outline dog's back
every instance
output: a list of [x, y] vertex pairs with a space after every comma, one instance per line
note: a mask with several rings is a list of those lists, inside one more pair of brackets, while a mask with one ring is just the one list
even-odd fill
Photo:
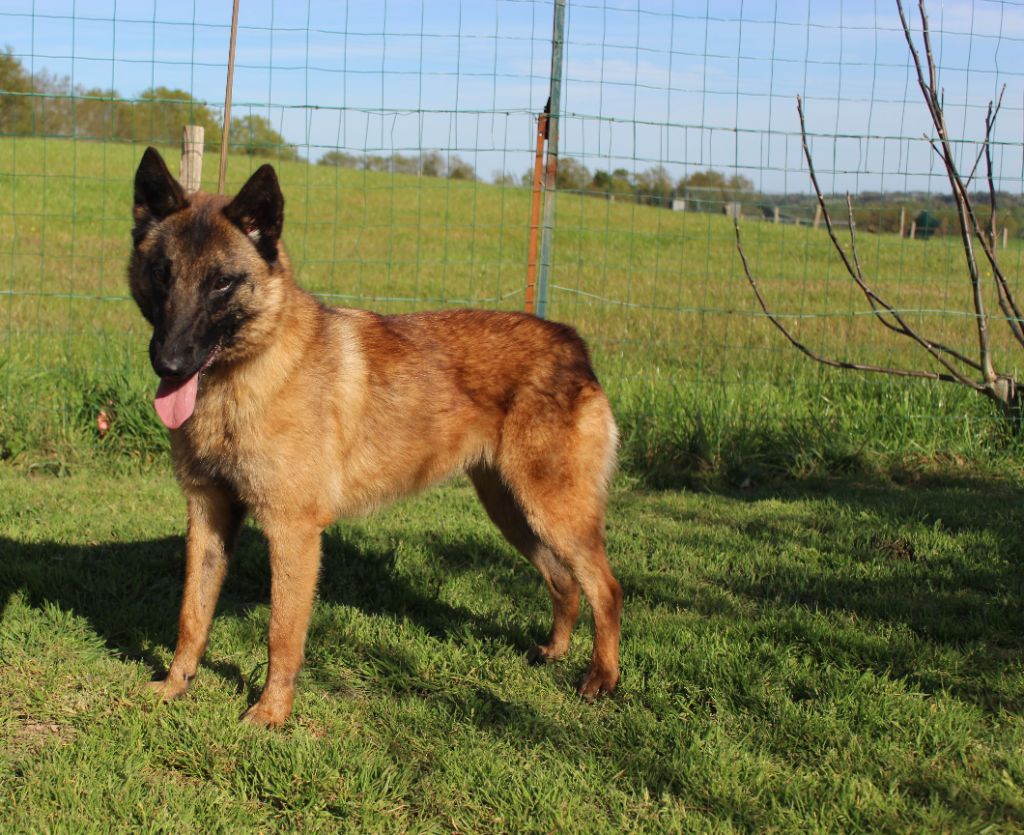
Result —
[[[365, 370], [361, 380], [337, 378], [335, 409], [350, 413], [353, 399], [362, 405], [361, 413], [338, 432], [343, 437], [356, 427], [360, 435], [351, 442], [371, 452], [378, 478], [356, 477], [358, 482], [377, 481], [386, 473], [397, 494], [424, 487], [455, 472], [478, 466], [496, 466], [513, 472], [529, 448], [585, 451], [606, 479], [612, 467], [616, 442], [615, 427], [607, 401], [597, 382], [583, 342], [571, 328], [521, 314], [467, 310], [388, 316], [341, 310], [331, 313], [336, 346], [359, 356], [349, 363]], [[544, 456], [553, 464], [565, 455], [551, 450]], [[351, 445], [341, 455], [352, 456]]]

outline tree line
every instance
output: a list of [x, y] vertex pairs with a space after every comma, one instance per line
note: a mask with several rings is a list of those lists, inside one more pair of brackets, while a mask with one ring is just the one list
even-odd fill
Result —
[[[182, 90], [159, 86], [145, 90], [136, 98], [124, 98], [117, 90], [72, 85], [69, 79], [44, 71], [29, 73], [10, 47], [0, 50], [0, 136], [60, 136], [83, 139], [178, 145], [184, 124], [203, 125], [207, 151], [219, 152], [223, 114]], [[674, 200], [686, 200], [686, 209], [721, 212], [727, 204], [742, 204], [743, 216], [781, 217], [782, 222], [808, 222], [815, 216], [816, 198], [807, 194], [776, 195], [758, 193], [752, 181], [741, 175], [728, 176], [713, 170], [695, 172], [677, 179], [661, 164], [636, 173], [623, 168], [590, 170], [576, 158], [561, 156], [555, 185], [562, 191], [654, 206], [671, 206]], [[929, 236], [952, 234], [957, 229], [952, 197], [944, 194], [864, 192], [854, 198], [856, 227], [868, 232], [889, 233], [908, 232], [912, 221]], [[319, 158], [318, 164], [361, 170], [473, 181], [478, 177], [473, 165], [458, 155], [433, 150], [409, 155], [354, 154], [332, 149]], [[231, 118], [229, 142], [231, 151], [281, 160], [300, 160], [298, 148], [283, 137], [266, 117], [252, 113]], [[1001, 222], [1015, 238], [1024, 230], [1024, 200], [1018, 195], [997, 191]], [[518, 178], [504, 171], [493, 172], [492, 181], [503, 186], [532, 186], [533, 168]], [[976, 196], [978, 206], [986, 201]]]
[[457, 155], [445, 155], [436, 150], [422, 152], [416, 155], [406, 155], [395, 153], [387, 156], [368, 154], [359, 155], [336, 150], [325, 153], [318, 161], [318, 165], [349, 168], [360, 170], [398, 174], [418, 175], [459, 180], [476, 180], [476, 172], [472, 165]]
[[[147, 89], [134, 98], [127, 98], [116, 90], [72, 84], [69, 78], [42, 71], [30, 73], [9, 47], [0, 52], [0, 136], [53, 136], [104, 141], [142, 142], [176, 146], [185, 124], [201, 125], [205, 130], [206, 150], [219, 153], [223, 114], [183, 90], [159, 86]], [[556, 184], [560, 190], [636, 201], [651, 205], [667, 205], [674, 195], [687, 187], [706, 188], [723, 200], [737, 199], [736, 195], [753, 193], [753, 184], [744, 177], [727, 178], [715, 171], [701, 172], [676, 182], [662, 165], [637, 173], [621, 169], [590, 172], [582, 163], [570, 157], [561, 158]], [[333, 149], [317, 160], [320, 165], [399, 174], [409, 174], [458, 180], [477, 180], [475, 166], [458, 155], [433, 150], [411, 155], [353, 154]], [[287, 142], [266, 117], [254, 113], [231, 118], [229, 144], [232, 151], [282, 160], [300, 160], [297, 146]], [[519, 179], [505, 172], [494, 172], [493, 181], [504, 186], [532, 185], [532, 169]]]
[[[952, 195], [947, 193], [911, 192], [878, 192], [866, 191], [853, 195], [853, 211], [856, 228], [863, 232], [909, 235], [912, 223], [915, 227], [915, 236], [926, 238], [959, 235], [956, 207]], [[816, 197], [811, 194], [792, 194], [788, 195], [762, 195], [756, 198], [756, 204], [750, 210], [761, 212], [766, 220], [771, 220], [776, 206], [780, 209], [784, 222], [809, 222], [814, 218], [817, 207]], [[1022, 195], [997, 190], [995, 197], [998, 213], [998, 233], [1005, 227], [1009, 237], [1018, 238], [1024, 228], [1024, 199]], [[845, 195], [825, 195], [826, 202], [835, 217], [845, 218], [848, 212]], [[969, 196], [975, 206], [988, 208], [989, 192], [974, 191]]]
[[[657, 165], [640, 172], [631, 172], [624, 168], [591, 171], [581, 162], [571, 157], [562, 156], [559, 160], [555, 186], [560, 190], [619, 200], [631, 200], [644, 205], [669, 206], [674, 199], [688, 197], [716, 204], [719, 210], [724, 203], [746, 201], [755, 194], [755, 187], [752, 181], [741, 175], [727, 176], [720, 172], [712, 170], [696, 172], [675, 180], [665, 166]], [[533, 180], [532, 169], [522, 175], [522, 185], [531, 185]]]
[[[0, 54], [0, 134], [18, 136], [52, 136], [110, 141], [148, 142], [154, 144], [176, 144], [180, 142], [183, 125], [201, 125], [205, 130], [205, 145], [208, 150], [219, 151], [222, 125], [221, 114], [182, 90], [158, 86], [143, 91], [137, 98], [127, 99], [114, 89], [92, 88], [71, 84], [70, 79], [43, 71], [30, 74], [8, 46]], [[254, 113], [231, 118], [228, 144], [232, 151], [257, 156], [288, 160], [299, 159], [297, 148], [285, 140], [266, 117]]]

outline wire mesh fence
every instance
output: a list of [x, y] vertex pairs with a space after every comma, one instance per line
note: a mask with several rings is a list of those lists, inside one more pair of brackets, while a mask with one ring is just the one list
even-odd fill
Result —
[[[595, 348], [599, 371], [612, 388], [644, 383], [787, 398], [797, 377], [821, 381], [824, 374], [782, 340], [758, 307], [737, 257], [733, 223], [739, 221], [751, 266], [772, 306], [809, 345], [836, 357], [924, 368], [930, 359], [872, 320], [870, 309], [830, 248], [803, 155], [795, 97], [804, 99], [809, 145], [828, 205], [846, 222], [845, 192], [852, 193], [860, 259], [875, 286], [928, 336], [970, 349], [976, 321], [949, 182], [929, 140], [934, 137], [895, 4], [760, 0], [616, 3], [571, 1], [566, 5], [557, 142], [557, 200], [546, 296], [546, 315], [575, 324]], [[268, 158], [278, 168], [287, 200], [285, 238], [300, 282], [329, 301], [391, 312], [455, 305], [522, 309], [526, 296], [537, 119], [551, 92], [554, 3], [537, 1], [334, 3], [241, 0], [230, 122], [228, 191]], [[175, 161], [184, 124], [206, 126], [205, 188], [215, 190], [232, 4], [12, 1], [0, 11], [0, 183], [0, 320], [8, 437], [18, 419], [11, 404], [29, 377], [89, 379], [146, 374], [146, 333], [124, 285], [133, 175], [142, 148], [154, 143]], [[985, 143], [986, 108], [1006, 89], [990, 142], [999, 258], [1011, 281], [1021, 273], [1024, 176], [1024, 5], [1010, 0], [932, 3], [929, 12], [945, 112], [960, 169], [968, 173]], [[1020, 368], [1013, 339], [994, 323], [994, 346], [1009, 374]], [[65, 424], [79, 419], [77, 393], [64, 384], [51, 402]], [[988, 206], [987, 182], [975, 166], [979, 205]]]

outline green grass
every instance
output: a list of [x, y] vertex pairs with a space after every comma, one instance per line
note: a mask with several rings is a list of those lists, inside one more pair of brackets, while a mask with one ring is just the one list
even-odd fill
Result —
[[182, 571], [184, 504], [164, 468], [119, 477], [85, 466], [66, 479], [0, 469], [0, 822], [3, 831], [164, 830], [558, 831], [829, 830], [833, 831], [1018, 829], [1024, 825], [1024, 579], [1020, 538], [1024, 515], [1019, 482], [950, 477], [905, 485], [846, 479], [715, 494], [645, 491], [621, 480], [610, 504], [609, 553], [626, 592], [621, 692], [590, 707], [573, 695], [573, 680], [586, 662], [591, 625], [585, 616], [567, 661], [539, 669], [527, 667], [523, 652], [547, 627], [549, 605], [538, 576], [499, 539], [464, 483], [453, 484], [369, 520], [334, 526], [326, 533], [323, 575], [293, 719], [279, 732], [260, 732], [236, 721], [257, 696], [264, 676], [269, 582], [265, 543], [254, 529], [244, 531], [200, 675], [184, 700], [158, 707], [143, 686], [171, 660]]
[[[1011, 830], [1024, 828], [1024, 594], [1021, 441], [979, 398], [954, 387], [857, 376], [817, 368], [795, 353], [759, 315], [739, 267], [728, 220], [560, 195], [551, 312], [587, 337], [622, 430], [622, 469], [610, 505], [609, 554], [626, 591], [621, 692], [593, 707], [573, 696], [573, 681], [585, 664], [591, 628], [585, 617], [567, 661], [541, 669], [527, 668], [523, 652], [548, 626], [549, 604], [538, 577], [499, 538], [461, 481], [368, 520], [331, 527], [295, 715], [281, 733], [259, 732], [236, 721], [263, 685], [269, 590], [266, 546], [256, 529], [244, 530], [199, 679], [183, 701], [159, 707], [144, 694], [144, 683], [166, 668], [173, 648], [182, 570], [184, 504], [171, 478], [166, 438], [152, 412], [146, 329], [124, 288], [132, 177], [141, 148], [66, 140], [0, 139], [0, 673], [0, 830], [373, 831]], [[522, 304], [528, 209], [526, 190], [287, 164], [279, 166], [288, 206], [285, 236], [301, 282], [332, 301], [394, 311], [462, 304], [518, 309]], [[849, 358], [921, 367], [921, 357], [866, 318], [819, 231], [745, 223], [748, 254], [771, 301], [793, 324], [815, 347]], [[935, 337], [971, 349], [960, 251], [951, 239], [920, 243], [864, 234], [858, 249], [873, 283]], [[1015, 372], [1018, 357], [996, 320], [998, 368]], [[232, 159], [230, 187], [241, 185], [254, 161]], [[1008, 273], [1020, 275], [1020, 246], [1004, 253]], [[95, 428], [100, 410], [113, 419], [104, 439]]]
[[[576, 325], [593, 347], [597, 367], [627, 437], [623, 465], [655, 485], [716, 481], [736, 485], [773, 476], [886, 471], [951, 458], [1001, 470], [1015, 467], [1022, 444], [1000, 424], [988, 402], [954, 386], [864, 376], [818, 367], [792, 349], [760, 314], [740, 269], [730, 220], [720, 216], [681, 213], [564, 194], [559, 196], [550, 315]], [[123, 462], [165, 454], [166, 441], [149, 405], [154, 382], [147, 360], [145, 323], [127, 296], [124, 276], [129, 244], [131, 183], [141, 148], [117, 144], [6, 138], [0, 144], [0, 361], [0, 457], [26, 467], [66, 473], [102, 452]], [[518, 309], [523, 303], [529, 208], [528, 189], [285, 163], [277, 165], [287, 200], [285, 238], [301, 283], [331, 301], [392, 312], [463, 304]], [[874, 323], [819, 230], [745, 222], [747, 253], [769, 299], [804, 339], [823, 352], [847, 358], [917, 368], [929, 367], [919, 350]], [[953, 237], [925, 242], [864, 233], [858, 250], [872, 284], [924, 330], [970, 353], [974, 344], [961, 251]], [[998, 319], [992, 322], [998, 369], [1019, 374], [1021, 354]], [[236, 189], [260, 161], [242, 156], [231, 160], [229, 188]], [[1002, 255], [1009, 276], [1020, 275], [1022, 249], [1017, 241]], [[99, 410], [115, 413], [113, 431], [101, 444], [94, 426]], [[217, 167], [208, 160], [205, 183], [210, 188]]]

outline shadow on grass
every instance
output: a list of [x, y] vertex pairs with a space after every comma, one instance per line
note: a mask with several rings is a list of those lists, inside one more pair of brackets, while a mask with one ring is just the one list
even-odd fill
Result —
[[[798, 482], [726, 494], [737, 502], [828, 500], [847, 521], [841, 524], [815, 508], [783, 525], [770, 517], [742, 521], [737, 530], [752, 548], [775, 548], [780, 561], [752, 572], [716, 571], [712, 563], [699, 584], [683, 581], [675, 574], [644, 573], [620, 566], [626, 593], [627, 636], [631, 606], [681, 608], [727, 623], [740, 622], [755, 605], [759, 623], [744, 628], [769, 630], [780, 645], [812, 646], [817, 654], [886, 675], [907, 676], [929, 692], [947, 689], [988, 709], [1024, 709], [1024, 695], [992, 691], [987, 682], [1024, 660], [1024, 551], [1020, 538], [1024, 514], [1021, 492], [1004, 484], [973, 478], [949, 478], [902, 486], [880, 481]], [[19, 590], [34, 607], [49, 602], [83, 616], [113, 651], [159, 672], [175, 641], [183, 570], [183, 539], [171, 537], [138, 542], [89, 545], [26, 543], [0, 538], [0, 608]], [[443, 601], [430, 580], [397, 571], [395, 550], [363, 542], [348, 530], [331, 529], [326, 535], [319, 596], [325, 603], [356, 608], [367, 615], [409, 620], [435, 639], [458, 641], [460, 633], [525, 652], [547, 627], [548, 599], [534, 570], [494, 538], [466, 536], [454, 541], [432, 532], [404, 534], [449, 576], [467, 571], [530, 609], [511, 627], [468, 607]], [[270, 575], [263, 536], [245, 527], [217, 613], [242, 613], [269, 603]], [[962, 662], [954, 681], [923, 669], [917, 654], [923, 647], [956, 649]], [[964, 537], [933, 552], [906, 532], [936, 529]], [[913, 639], [887, 642], [864, 638], [864, 624], [891, 625]], [[234, 664], [204, 663], [244, 692], [252, 685]], [[629, 514], [633, 501], [659, 513], [660, 494], [623, 496], [617, 515]], [[829, 557], [806, 566], [786, 551], [810, 547]], [[825, 614], [834, 628], [822, 634], [804, 613]], [[513, 708], [495, 704], [485, 710], [494, 720]], [[417, 687], [412, 666], [406, 665], [411, 692]], [[685, 537], [688, 521], [678, 518]]]
[[[698, 612], [714, 630], [723, 625], [738, 658], [752, 635], [849, 667], [905, 678], [924, 691], [946, 690], [987, 710], [1024, 710], [1023, 698], [1010, 687], [992, 688], [989, 683], [1008, 674], [1024, 657], [1024, 561], [1018, 535], [1024, 515], [1016, 490], [969, 479], [930, 485], [928, 490], [881, 483], [806, 483], [730, 494], [735, 502], [828, 500], [854, 521], [852, 538], [827, 509], [790, 514], [788, 526], [768, 515], [743, 521], [738, 533], [753, 547], [773, 546], [783, 558], [787, 549], [831, 547], [838, 558], [804, 568], [791, 558], [759, 574], [715, 572], [712, 559], [698, 585], [685, 581], [683, 566], [659, 576], [620, 566], [627, 595], [625, 659], [629, 665], [630, 612], [662, 606]], [[607, 721], [572, 720], [476, 683], [421, 675], [422, 664], [395, 646], [381, 646], [348, 636], [324, 635], [317, 641], [343, 640], [358, 674], [390, 694], [430, 703], [446, 718], [523, 749], [599, 752], [601, 767], [656, 797], [677, 792], [712, 810], [726, 802], [719, 791], [686, 763], [701, 761], [703, 740], [718, 703], [736, 703], [744, 694], [728, 691], [731, 658], [706, 660], [706, 680], [691, 692], [688, 680], [673, 680], [673, 672], [698, 665], [659, 656], [657, 669], [632, 670], [632, 680], [651, 680], [650, 692], [631, 693], [630, 706], [609, 704]], [[182, 537], [168, 537], [137, 542], [89, 545], [26, 543], [0, 537], [0, 615], [12, 594], [22, 593], [33, 607], [51, 603], [84, 617], [112, 650], [159, 672], [176, 636], [184, 551]], [[408, 620], [436, 639], [459, 641], [459, 633], [524, 651], [536, 635], [527, 634], [547, 613], [547, 598], [533, 569], [494, 538], [402, 531], [443, 573], [479, 576], [531, 610], [511, 631], [485, 614], [441, 600], [428, 578], [406, 575], [396, 564], [395, 549], [363, 541], [353, 531], [333, 529], [325, 536], [320, 598], [327, 603], [352, 607], [369, 615]], [[242, 613], [269, 602], [270, 576], [263, 537], [246, 527], [217, 612]], [[933, 528], [940, 521], [944, 531], [965, 535], [963, 547], [932, 554], [919, 543], [898, 541], [908, 530]], [[922, 647], [960, 649], [955, 674], [942, 678], [916, 655]], [[614, 514], [627, 517], [633, 504], [656, 514], [672, 512], [671, 502], [656, 494], [622, 496]], [[331, 663], [307, 674], [343, 699], [352, 679]], [[755, 829], [762, 816], [751, 799], [731, 796], [731, 821]], [[236, 665], [205, 663], [252, 701], [255, 690]], [[914, 639], [888, 643], [864, 625], [874, 621], [913, 633]], [[682, 537], [700, 528], [697, 512], [674, 506]], [[732, 710], [770, 722], [771, 704]], [[642, 550], [655, 536], [638, 524], [628, 531]], [[561, 666], [551, 671], [569, 687], [577, 670]], [[667, 718], [688, 714], [694, 719], [686, 728]], [[650, 610], [634, 622], [650, 622]], [[839, 554], [848, 542], [853, 553]]]
[[[26, 543], [0, 537], [0, 621], [11, 595], [21, 592], [33, 607], [50, 603], [85, 618], [113, 651], [122, 657], [143, 662], [161, 674], [165, 665], [157, 649], [174, 650], [184, 571], [184, 538], [172, 537], [137, 542], [82, 545], [56, 542]], [[324, 603], [354, 607], [368, 615], [409, 619], [433, 638], [444, 639], [463, 632], [525, 652], [540, 635], [530, 637], [525, 629], [502, 626], [466, 608], [443, 602], [429, 589], [395, 571], [395, 552], [359, 546], [332, 529], [324, 535], [322, 571], [317, 595]], [[217, 617], [227, 613], [242, 614], [258, 606], [269, 605], [271, 581], [265, 539], [248, 526], [241, 532], [232, 565], [218, 604]], [[457, 543], [438, 544], [438, 556], [452, 573], [483, 565], [485, 551], [495, 561], [494, 544], [467, 538]], [[234, 683], [240, 693], [248, 684], [237, 666], [204, 660], [203, 664]], [[514, 584], [530, 585], [529, 594], [540, 601], [540, 580], [526, 562]]]
[[[685, 608], [703, 615], [756, 620], [748, 629], [782, 646], [808, 648], [823, 661], [834, 661], [892, 677], [906, 677], [926, 692], [948, 691], [987, 710], [1024, 710], [1024, 693], [1010, 683], [1024, 659], [1024, 494], [1012, 484], [973, 476], [916, 477], [903, 484], [877, 479], [787, 482], [767, 487], [721, 494], [743, 505], [734, 524], [719, 518], [718, 525], [732, 530], [732, 548], [758, 555], [738, 571], [709, 564], [702, 584], [680, 584], [658, 573], [636, 576], [632, 592], [652, 605]], [[704, 529], [690, 545], [707, 554], [721, 547], [718, 531]], [[802, 502], [807, 511], [770, 513], [777, 502]], [[936, 659], [949, 657], [957, 656], [955, 671], [935, 667]], [[750, 519], [749, 506], [765, 501], [766, 514]]]

